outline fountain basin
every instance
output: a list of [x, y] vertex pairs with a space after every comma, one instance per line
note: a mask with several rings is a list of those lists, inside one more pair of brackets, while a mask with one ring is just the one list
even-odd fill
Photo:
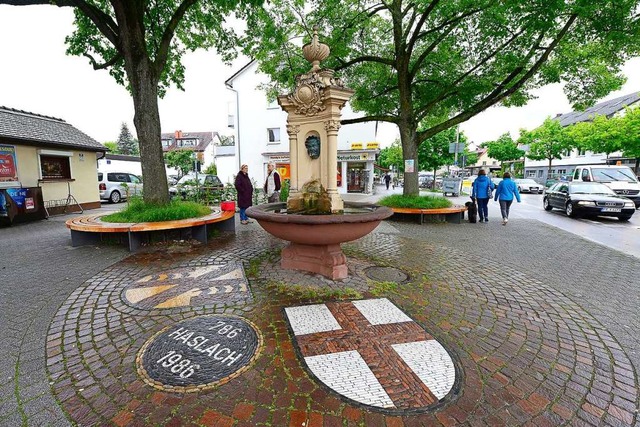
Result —
[[333, 280], [343, 279], [347, 277], [346, 258], [341, 249], [339, 244], [360, 238], [374, 230], [382, 220], [391, 216], [393, 212], [390, 208], [371, 204], [362, 203], [344, 202], [344, 214], [321, 215], [286, 214], [286, 203], [273, 203], [254, 206], [247, 209], [247, 216], [256, 219], [260, 225], [269, 233], [290, 243], [282, 252], [281, 268], [306, 271], [321, 274]]

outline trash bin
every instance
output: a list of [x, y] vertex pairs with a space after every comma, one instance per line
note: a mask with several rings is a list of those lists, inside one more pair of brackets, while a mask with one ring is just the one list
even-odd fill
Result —
[[39, 187], [26, 187], [22, 188], [10, 188], [0, 189], [0, 224], [5, 225], [10, 225], [14, 223], [44, 219], [47, 217], [42, 194], [42, 189]]
[[442, 187], [443, 194], [445, 197], [449, 193], [455, 196], [459, 196], [461, 191], [462, 179], [458, 178], [443, 178]]

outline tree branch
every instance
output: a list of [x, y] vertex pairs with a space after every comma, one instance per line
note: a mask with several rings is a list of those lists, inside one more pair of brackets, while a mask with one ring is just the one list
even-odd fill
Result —
[[358, 118], [348, 119], [341, 120], [341, 124], [344, 125], [360, 123], [368, 122], [373, 121], [379, 121], [392, 123], [397, 124], [399, 120], [395, 117], [386, 115], [375, 115], [371, 116], [367, 116]]
[[97, 62], [93, 57], [93, 56], [85, 52], [83, 56], [87, 57], [92, 65], [94, 70], [106, 69], [107, 68], [113, 65], [117, 62], [122, 59], [122, 57], [119, 53], [117, 54], [112, 58], [108, 61], [102, 64], [97, 63]]
[[157, 74], [159, 76], [165, 66], [171, 42], [175, 33], [175, 31], [189, 7], [197, 3], [197, 0], [183, 0], [172, 16], [163, 33], [158, 51], [154, 63], [154, 67]]
[[335, 72], [346, 68], [352, 65], [363, 62], [375, 62], [394, 67], [395, 61], [385, 58], [374, 56], [362, 56], [357, 58], [356, 58], [347, 62], [340, 58], [335, 58], [342, 64], [335, 68]]
[[59, 7], [75, 7], [82, 11], [96, 26], [99, 30], [112, 44], [120, 53], [119, 38], [119, 30], [117, 25], [110, 16], [92, 4], [82, 0], [1, 0], [2, 4], [17, 6], [42, 5], [53, 5]]
[[[428, 17], [438, 4], [441, 0], [433, 0], [422, 14], [411, 37], [407, 47], [407, 51], [411, 54], [416, 43], [418, 39], [418, 35], [421, 33], [423, 25]], [[411, 26], [408, 26], [407, 31], [407, 37], [410, 30]]]
[[425, 131], [418, 133], [417, 138], [418, 144], [430, 137], [442, 131], [465, 121], [488, 108], [496, 104], [505, 98], [519, 90], [542, 66], [546, 61], [550, 55], [567, 33], [577, 18], [577, 14], [571, 14], [567, 22], [537, 61], [531, 67], [519, 80], [508, 89], [503, 92], [500, 91], [512, 80], [514, 75], [519, 75], [522, 70], [513, 72], [493, 91], [483, 99], [475, 104], [467, 110]]

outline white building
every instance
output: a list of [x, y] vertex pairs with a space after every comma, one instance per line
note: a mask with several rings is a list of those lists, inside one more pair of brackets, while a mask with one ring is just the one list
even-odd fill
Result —
[[142, 176], [141, 159], [137, 156], [133, 156], [117, 154], [111, 154], [107, 153], [106, 155], [98, 160], [98, 171], [103, 173], [112, 172], [123, 172], [133, 174], [138, 176]]
[[[281, 176], [287, 179], [289, 168], [289, 140], [286, 130], [287, 115], [275, 101], [269, 102], [265, 93], [259, 86], [269, 82], [268, 77], [258, 71], [257, 62], [252, 61], [237, 72], [225, 82], [227, 87], [234, 95], [229, 107], [229, 126], [235, 130], [236, 152], [234, 170], [228, 172], [229, 162], [223, 167], [218, 163], [218, 173], [221, 179], [230, 174], [236, 175], [243, 163], [249, 166], [249, 176], [261, 187], [266, 177], [268, 162], [274, 162]], [[338, 140], [338, 189], [340, 193], [353, 192], [372, 193], [374, 161], [379, 150], [376, 141], [377, 122], [369, 122], [342, 126], [339, 131]], [[343, 119], [358, 117], [347, 104], [343, 110]]]
[[[610, 153], [609, 158], [603, 153], [595, 153], [583, 150], [572, 149], [567, 151], [561, 158], [552, 160], [551, 177], [563, 175], [571, 175], [578, 165], [617, 163], [634, 167], [634, 159], [624, 159], [621, 152]], [[597, 115], [603, 115], [607, 117], [611, 117], [623, 111], [625, 107], [634, 105], [640, 101], [640, 93], [637, 92], [597, 104], [583, 111], [574, 111], [563, 115], [559, 115], [555, 118], [565, 127], [584, 121], [591, 121]], [[532, 178], [543, 184], [547, 178], [548, 166], [548, 160], [532, 160], [525, 157], [524, 172], [525, 178]]]

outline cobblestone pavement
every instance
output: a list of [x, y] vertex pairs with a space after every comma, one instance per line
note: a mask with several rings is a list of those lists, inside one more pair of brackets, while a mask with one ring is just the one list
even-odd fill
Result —
[[[14, 288], [13, 302], [42, 323], [51, 322], [46, 339], [46, 367], [54, 397], [71, 422], [81, 425], [313, 426], [526, 425], [638, 425], [637, 336], [637, 279], [640, 268], [637, 260], [534, 221], [514, 221], [504, 228], [497, 223], [449, 225], [384, 222], [375, 232], [357, 242], [344, 245], [349, 261], [349, 278], [341, 282], [279, 268], [279, 251], [284, 244], [263, 232], [257, 224], [239, 225], [236, 236], [222, 235], [205, 247], [169, 246], [133, 256], [104, 269], [84, 265], [87, 280], [79, 286], [60, 289], [54, 294], [62, 304], [45, 301], [38, 286]], [[322, 384], [307, 369], [286, 318], [284, 308], [343, 300], [386, 297], [447, 349], [460, 367], [459, 384], [437, 408], [409, 410], [392, 414], [348, 401]], [[243, 317], [261, 333], [262, 347], [242, 373], [202, 392], [176, 393], [150, 386], [139, 374], [140, 350], [154, 335], [163, 331], [174, 339], [185, 332], [171, 331], [200, 315]], [[145, 278], [178, 277], [190, 269], [219, 266], [242, 260], [252, 296], [239, 295], [233, 286], [228, 292], [208, 293], [204, 307], [197, 302], [212, 284], [186, 280], [183, 294], [166, 308], [158, 308], [159, 299], [148, 305], [131, 303], [143, 295], [137, 287], [127, 300], [125, 291]], [[410, 277], [402, 283], [368, 279], [366, 273], [373, 266], [399, 268]], [[167, 353], [162, 364], [175, 373], [190, 372], [190, 365]], [[43, 336], [35, 336], [38, 331], [27, 343], [31, 351], [42, 351]], [[16, 419], [41, 424], [34, 413], [25, 411]], [[202, 342], [185, 336], [184, 345], [197, 348]], [[21, 396], [26, 392], [19, 383], [7, 385]], [[6, 334], [23, 337], [24, 328], [14, 328]], [[216, 359], [220, 348], [202, 349]], [[65, 424], [58, 418], [50, 418], [50, 425]], [[43, 369], [35, 362], [31, 370]]]
[[59, 307], [75, 289], [92, 276], [127, 255], [124, 249], [117, 247], [91, 247], [71, 248], [70, 235], [63, 222], [69, 216], [60, 216], [49, 220], [23, 224], [0, 230], [0, 326], [0, 426], [39, 425], [65, 425], [69, 423], [52, 396], [45, 367], [46, 333], [52, 318]]

